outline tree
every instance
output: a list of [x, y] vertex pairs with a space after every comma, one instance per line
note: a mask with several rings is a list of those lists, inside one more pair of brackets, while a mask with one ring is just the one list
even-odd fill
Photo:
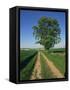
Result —
[[35, 43], [38, 43], [44, 46], [45, 49], [51, 49], [49, 48], [54, 47], [54, 45], [60, 42], [60, 29], [59, 24], [57, 20], [52, 18], [43, 16], [43, 17], [40, 18], [38, 22], [38, 25], [36, 26], [31, 27], [34, 29], [33, 34], [35, 37], [35, 39], [38, 41]]

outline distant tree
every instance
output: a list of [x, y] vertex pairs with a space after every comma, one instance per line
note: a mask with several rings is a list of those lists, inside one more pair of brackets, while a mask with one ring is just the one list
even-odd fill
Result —
[[35, 37], [35, 39], [38, 41], [35, 43], [38, 43], [44, 46], [44, 48], [48, 50], [49, 49], [52, 47], [54, 47], [55, 44], [59, 43], [61, 38], [60, 37], [60, 29], [59, 24], [57, 20], [52, 18], [43, 16], [43, 17], [40, 18], [38, 22], [38, 25], [36, 26], [31, 27], [34, 29], [33, 34]]

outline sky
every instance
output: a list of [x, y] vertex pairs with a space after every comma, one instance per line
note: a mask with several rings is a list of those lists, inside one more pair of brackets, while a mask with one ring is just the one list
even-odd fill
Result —
[[37, 25], [39, 23], [37, 23], [39, 19], [43, 16], [50, 17], [58, 20], [59, 24], [60, 24], [61, 32], [60, 36], [61, 38], [61, 42], [57, 44], [54, 45], [54, 48], [64, 48], [65, 46], [65, 13], [63, 12], [58, 12], [44, 11], [38, 11], [24, 10], [20, 10], [20, 48], [43, 48], [43, 46], [39, 44], [36, 44], [36, 41], [34, 36], [33, 35], [33, 31], [32, 27]]

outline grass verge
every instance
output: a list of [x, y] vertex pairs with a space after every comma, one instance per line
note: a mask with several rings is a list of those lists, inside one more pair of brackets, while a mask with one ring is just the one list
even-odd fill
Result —
[[40, 55], [41, 59], [40, 61], [41, 65], [41, 74], [43, 79], [50, 79], [54, 78], [53, 74], [52, 73], [47, 65], [45, 60], [42, 55]]
[[62, 56], [58, 54], [52, 53], [54, 54], [50, 53], [49, 53], [45, 51], [43, 51], [45, 55], [46, 55], [48, 59], [52, 61], [56, 67], [60, 70], [60, 71], [64, 76], [65, 70], [65, 55]]

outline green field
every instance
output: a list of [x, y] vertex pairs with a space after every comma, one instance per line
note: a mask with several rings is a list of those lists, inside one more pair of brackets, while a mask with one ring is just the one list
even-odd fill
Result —
[[24, 60], [35, 53], [37, 51], [35, 50], [20, 50], [20, 60], [23, 61]]
[[[34, 67], [36, 56], [37, 51], [35, 50], [21, 50], [20, 53], [20, 80], [28, 80], [29, 79], [31, 74]], [[21, 67], [22, 65], [22, 69]], [[24, 68], [24, 66], [25, 66], [25, 67]]]
[[34, 67], [36, 57], [35, 55], [27, 65], [26, 67], [21, 70], [20, 75], [20, 79], [23, 80], [29, 80], [31, 74]]
[[[37, 50], [33, 49], [25, 50], [20, 50], [20, 80], [30, 80], [30, 78], [35, 67], [36, 61], [37, 61], [38, 53], [39, 51], [41, 53], [42, 52], [48, 59], [54, 63], [55, 67], [59, 68], [58, 69], [62, 74], [63, 76], [65, 72], [65, 49], [60, 49], [62, 48], [58, 49], [52, 49], [48, 51], [44, 50], [39, 50], [35, 49]], [[41, 71], [41, 75], [42, 79], [47, 79], [56, 78], [56, 76], [54, 76], [47, 64], [45, 59], [40, 53], [40, 59]], [[36, 75], [35, 77], [37, 77]]]

